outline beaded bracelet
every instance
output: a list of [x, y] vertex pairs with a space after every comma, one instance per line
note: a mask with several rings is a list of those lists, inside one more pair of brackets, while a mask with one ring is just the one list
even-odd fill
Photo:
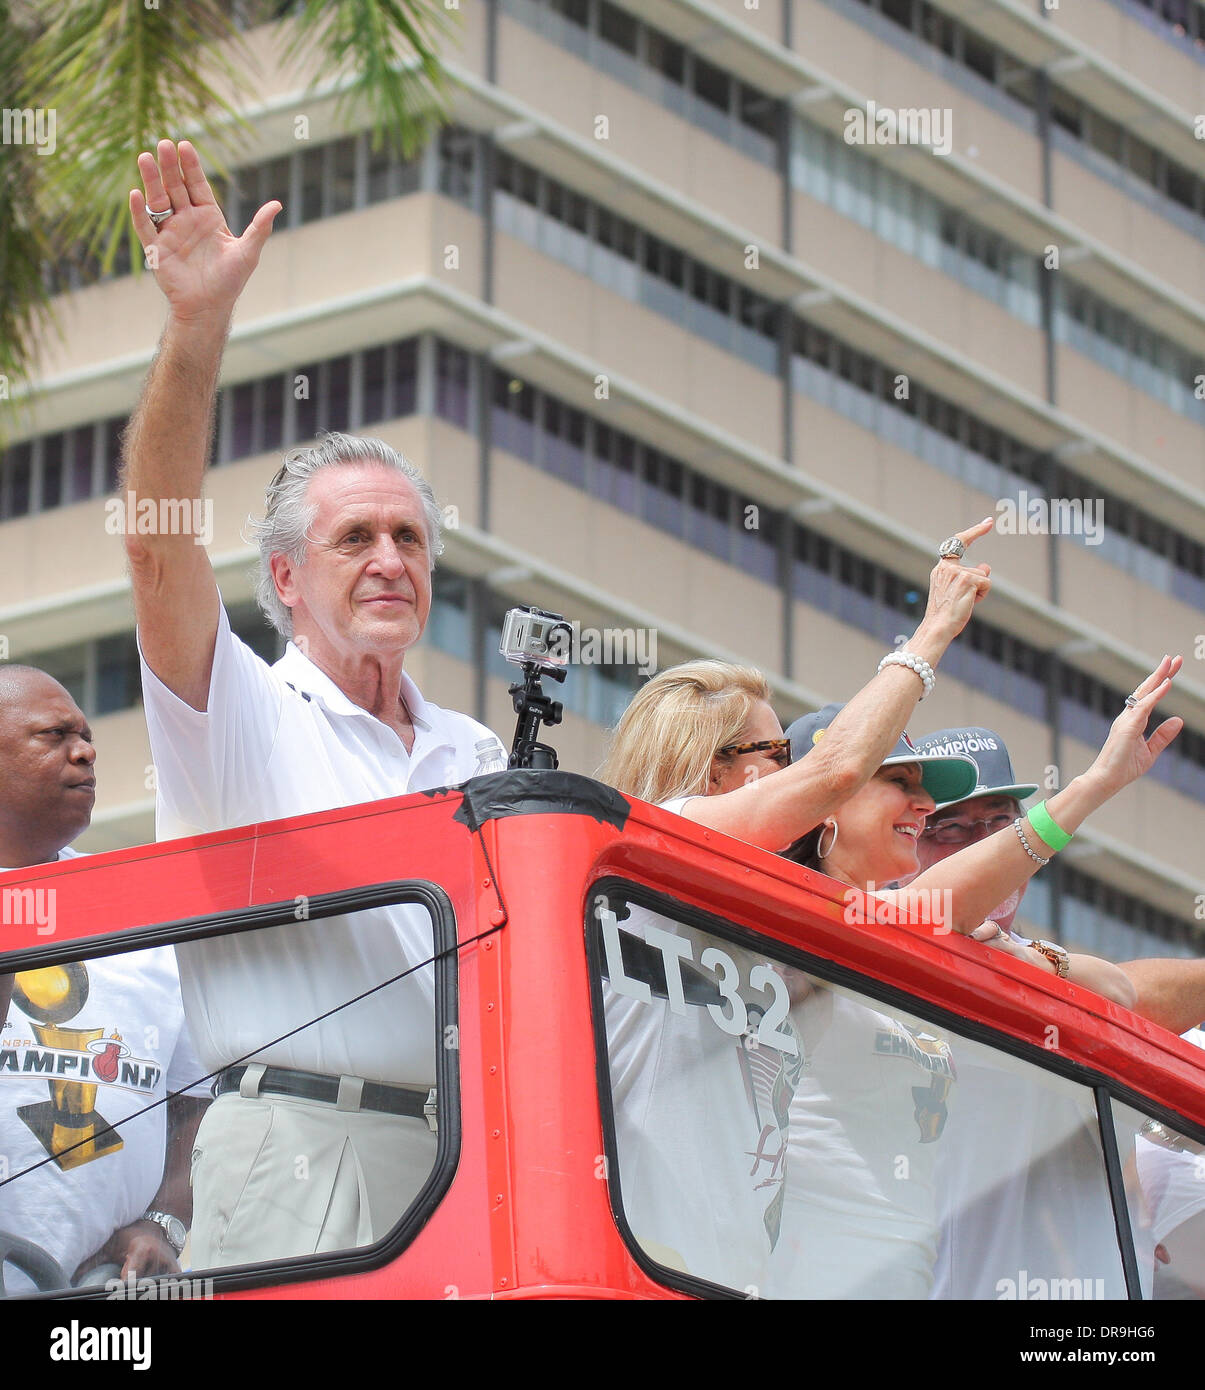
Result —
[[887, 654], [878, 665], [877, 672], [881, 672], [886, 666], [894, 664], [902, 665], [915, 672], [922, 681], [924, 687], [924, 691], [919, 700], [924, 700], [932, 691], [935, 686], [935, 676], [932, 668], [926, 660], [904, 649], [900, 649]]
[[1046, 802], [1042, 801], [1030, 809], [1026, 814], [1032, 828], [1050, 847], [1055, 852], [1062, 850], [1072, 839], [1074, 835], [1061, 829], [1053, 819], [1046, 808]]
[[1017, 834], [1023, 848], [1030, 858], [1040, 866], [1045, 866], [1050, 862], [1050, 858], [1045, 858], [1037, 854], [1030, 845], [1023, 827], [1023, 821], [1021, 817], [1017, 817], [1013, 823], [1013, 827]]

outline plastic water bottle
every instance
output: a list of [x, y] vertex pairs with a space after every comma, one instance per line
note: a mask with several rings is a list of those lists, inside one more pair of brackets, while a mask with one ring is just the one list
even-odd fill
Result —
[[475, 745], [477, 761], [473, 774], [474, 777], [505, 771], [508, 767], [508, 757], [501, 743], [495, 737], [479, 740]]

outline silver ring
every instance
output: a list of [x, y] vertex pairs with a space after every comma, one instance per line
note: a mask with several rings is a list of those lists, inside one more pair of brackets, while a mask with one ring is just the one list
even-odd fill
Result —
[[941, 543], [938, 550], [939, 557], [943, 559], [952, 558], [960, 561], [966, 553], [966, 544], [956, 535], [948, 538]]
[[151, 210], [148, 206], [147, 210], [148, 216], [157, 229], [164, 222], [174, 214], [174, 210], [170, 205], [167, 209], [159, 211]]
[[1134, 693], [1125, 698], [1124, 704], [1125, 702], [1126, 707], [1131, 708], [1135, 707], [1138, 702], [1138, 698]]

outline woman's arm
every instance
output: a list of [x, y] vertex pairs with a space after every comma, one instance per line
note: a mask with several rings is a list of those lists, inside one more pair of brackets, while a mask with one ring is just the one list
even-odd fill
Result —
[[[1168, 718], [1147, 739], [1144, 735], [1151, 714], [1168, 689], [1183, 660], [1167, 656], [1135, 691], [1135, 705], [1126, 707], [1114, 722], [1109, 735], [1090, 768], [1045, 803], [1050, 816], [1061, 829], [1072, 834], [1091, 813], [1147, 771], [1184, 725], [1179, 717]], [[953, 921], [946, 924], [962, 934], [970, 934], [987, 918], [994, 907], [1024, 883], [1041, 867], [1026, 852], [1011, 826], [952, 855], [912, 879], [904, 891], [909, 894], [949, 891]], [[1022, 817], [1030, 846], [1037, 855], [1047, 858], [1055, 852]]]
[[[1137, 997], [1137, 990], [1120, 967], [1102, 959], [1081, 953], [1068, 953], [1068, 979], [1125, 1008], [1133, 1008]], [[1057, 966], [1044, 953], [1024, 943], [989, 919], [971, 934], [974, 939], [985, 941], [989, 946], [1057, 976]]]
[[[804, 835], [868, 781], [897, 743], [924, 689], [913, 670], [893, 664], [880, 671], [846, 704], [814, 751], [791, 766], [725, 793], [692, 798], [681, 812], [688, 819], [773, 851], [780, 851]], [[940, 560], [932, 572], [926, 613], [906, 648], [934, 667], [971, 616], [974, 606], [990, 589], [990, 566], [970, 566], [949, 559]], [[992, 517], [958, 534], [968, 546], [991, 529]]]

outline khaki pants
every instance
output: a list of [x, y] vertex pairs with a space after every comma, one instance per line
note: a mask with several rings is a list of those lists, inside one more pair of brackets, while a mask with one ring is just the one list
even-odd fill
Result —
[[190, 1241], [191, 1267], [197, 1270], [340, 1250], [374, 1243], [394, 1227], [424, 1184], [435, 1163], [437, 1137], [424, 1120], [369, 1111], [338, 1110], [334, 1105], [272, 1094], [252, 1097], [230, 1093], [218, 1097], [202, 1119], [192, 1154], [193, 1218]]

